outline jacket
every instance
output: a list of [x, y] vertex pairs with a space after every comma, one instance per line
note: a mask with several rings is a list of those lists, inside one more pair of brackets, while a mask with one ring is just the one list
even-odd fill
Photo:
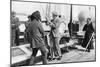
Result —
[[28, 30], [27, 30], [29, 34], [30, 41], [31, 45], [31, 47], [36, 48], [38, 48], [45, 45], [44, 42], [43, 38], [45, 34], [43, 29], [41, 23], [39, 22], [35, 19], [31, 22], [30, 23], [28, 26]]
[[50, 35], [53, 35], [55, 37], [60, 37], [59, 28], [60, 24], [60, 20], [57, 18], [53, 20], [52, 20], [50, 25], [51, 29]]

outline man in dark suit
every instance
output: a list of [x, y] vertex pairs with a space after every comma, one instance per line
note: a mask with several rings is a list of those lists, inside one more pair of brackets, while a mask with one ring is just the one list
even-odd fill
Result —
[[43, 64], [47, 64], [47, 55], [48, 51], [45, 45], [43, 38], [45, 34], [41, 24], [40, 22], [41, 20], [40, 12], [39, 11], [35, 11], [37, 12], [32, 13], [31, 17], [30, 15], [31, 21], [28, 26], [28, 30], [30, 41], [29, 39], [31, 46], [32, 50], [32, 54], [30, 64], [35, 64], [34, 60], [35, 61], [34, 59], [36, 56], [38, 50], [40, 50], [42, 55], [42, 59], [41, 57]]
[[71, 23], [72, 22], [68, 23], [68, 26], [70, 37], [75, 36], [76, 36], [76, 35], [79, 30], [79, 26], [78, 21], [74, 21]]
[[[85, 35], [83, 40], [82, 47], [87, 48], [87, 50], [85, 51], [90, 52], [91, 49], [94, 49], [92, 39], [91, 41], [90, 40], [94, 31], [93, 24], [92, 26], [91, 18], [87, 18], [87, 24], [84, 25], [83, 30], [85, 33]], [[88, 46], [87, 45], [89, 40], [90, 42]]]
[[68, 25], [68, 27], [70, 38], [72, 38], [74, 26], [75, 25], [71, 22], [69, 22]]
[[74, 31], [72, 31], [74, 36], [76, 36], [78, 31], [79, 31], [79, 26], [78, 21], [73, 21], [73, 28], [72, 26], [73, 30]]

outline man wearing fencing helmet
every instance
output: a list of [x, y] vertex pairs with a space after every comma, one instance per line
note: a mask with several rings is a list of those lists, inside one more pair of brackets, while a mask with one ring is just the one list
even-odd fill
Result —
[[62, 56], [61, 53], [61, 51], [59, 45], [59, 38], [60, 40], [59, 36], [60, 38], [59, 32], [59, 28], [60, 22], [58, 17], [58, 13], [54, 11], [53, 13], [52, 11], [52, 15], [53, 19], [52, 19], [50, 24], [49, 24], [51, 28], [50, 37], [51, 51], [51, 57], [54, 58], [53, 55], [54, 52], [55, 56], [58, 56], [57, 59], [60, 60]]

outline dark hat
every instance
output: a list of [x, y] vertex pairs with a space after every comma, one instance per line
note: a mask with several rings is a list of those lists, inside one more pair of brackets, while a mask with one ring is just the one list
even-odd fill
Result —
[[29, 14], [27, 18], [31, 18], [31, 14], [30, 16]]
[[36, 19], [41, 21], [40, 11], [39, 13], [39, 11], [35, 11], [35, 13], [34, 11], [30, 17], [31, 18], [36, 18]]
[[87, 18], [87, 20], [91, 20], [91, 18]]

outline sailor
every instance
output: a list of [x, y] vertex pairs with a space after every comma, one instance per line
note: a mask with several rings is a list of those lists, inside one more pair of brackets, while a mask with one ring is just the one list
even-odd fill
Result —
[[38, 50], [40, 50], [42, 55], [42, 59], [41, 57], [43, 64], [47, 64], [47, 55], [48, 51], [45, 45], [43, 38], [45, 35], [44, 31], [41, 24], [41, 18], [40, 13], [41, 12], [37, 11], [33, 13], [32, 13], [31, 17], [30, 15], [31, 21], [28, 26], [28, 30], [30, 41], [31, 46], [30, 46], [32, 49], [32, 54], [30, 60], [29, 64], [30, 63], [31, 64], [35, 64], [35, 58]]

